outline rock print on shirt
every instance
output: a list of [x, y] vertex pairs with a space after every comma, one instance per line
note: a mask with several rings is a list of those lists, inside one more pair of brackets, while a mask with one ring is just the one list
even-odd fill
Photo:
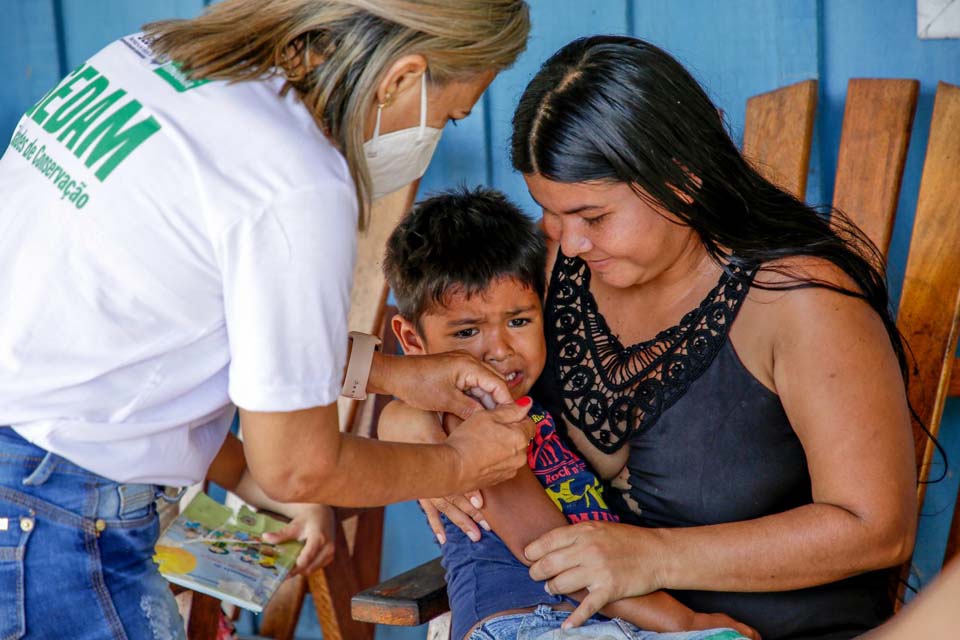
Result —
[[528, 449], [528, 465], [533, 471], [551, 499], [571, 523], [593, 520], [618, 522], [619, 518], [609, 510], [603, 496], [603, 485], [587, 466], [586, 462], [564, 445], [556, 431], [554, 420], [544, 409], [535, 406], [529, 415], [537, 426], [537, 432]]

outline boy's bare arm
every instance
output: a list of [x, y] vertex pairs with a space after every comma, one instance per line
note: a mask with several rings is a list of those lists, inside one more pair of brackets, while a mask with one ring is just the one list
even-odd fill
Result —
[[[525, 546], [545, 533], [555, 528], [568, 525], [566, 518], [546, 494], [543, 487], [529, 468], [523, 468], [511, 480], [483, 489], [484, 504], [482, 511], [488, 522], [518, 560], [529, 566], [523, 554]], [[621, 618], [643, 629], [658, 632], [667, 632], [733, 626], [746, 635], [746, 627], [725, 616], [715, 616], [696, 613], [666, 593], [658, 592], [644, 596], [628, 598], [611, 603], [601, 610], [604, 615]], [[578, 600], [587, 594], [582, 592], [572, 595]]]
[[228, 433], [222, 445], [207, 471], [207, 478], [230, 492], [234, 491], [246, 469], [246, 462], [241, 441], [232, 433]]
[[382, 409], [378, 423], [378, 438], [385, 441], [424, 444], [438, 444], [446, 441], [446, 435], [436, 414], [411, 407], [400, 400], [393, 400]]

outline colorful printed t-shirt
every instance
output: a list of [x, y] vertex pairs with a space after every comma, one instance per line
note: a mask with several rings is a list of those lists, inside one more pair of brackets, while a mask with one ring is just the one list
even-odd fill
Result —
[[528, 465], [545, 489], [547, 494], [572, 524], [586, 520], [619, 522], [619, 517], [609, 510], [603, 496], [603, 484], [589, 469], [586, 462], [571, 451], [562, 441], [557, 433], [553, 417], [539, 405], [534, 405], [529, 415], [538, 426], [536, 434], [528, 449]]

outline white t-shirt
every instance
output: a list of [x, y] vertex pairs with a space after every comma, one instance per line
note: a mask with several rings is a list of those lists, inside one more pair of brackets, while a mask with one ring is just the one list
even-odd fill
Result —
[[235, 83], [190, 81], [174, 65], [155, 60], [143, 39], [135, 35], [109, 45], [61, 83], [23, 116], [0, 164], [0, 425], [10, 425], [31, 442], [116, 481], [183, 485], [201, 480], [227, 432], [235, 405], [254, 411], [288, 411], [329, 404], [338, 397], [346, 355], [348, 307], [356, 249], [357, 201], [344, 158], [326, 139], [293, 91], [280, 98], [280, 78]]

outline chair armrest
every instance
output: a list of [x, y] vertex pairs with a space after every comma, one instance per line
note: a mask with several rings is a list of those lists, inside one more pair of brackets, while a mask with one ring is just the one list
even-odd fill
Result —
[[354, 620], [380, 624], [407, 626], [416, 626], [426, 623], [449, 610], [444, 570], [441, 564], [440, 557], [354, 595], [351, 601], [351, 613]]

